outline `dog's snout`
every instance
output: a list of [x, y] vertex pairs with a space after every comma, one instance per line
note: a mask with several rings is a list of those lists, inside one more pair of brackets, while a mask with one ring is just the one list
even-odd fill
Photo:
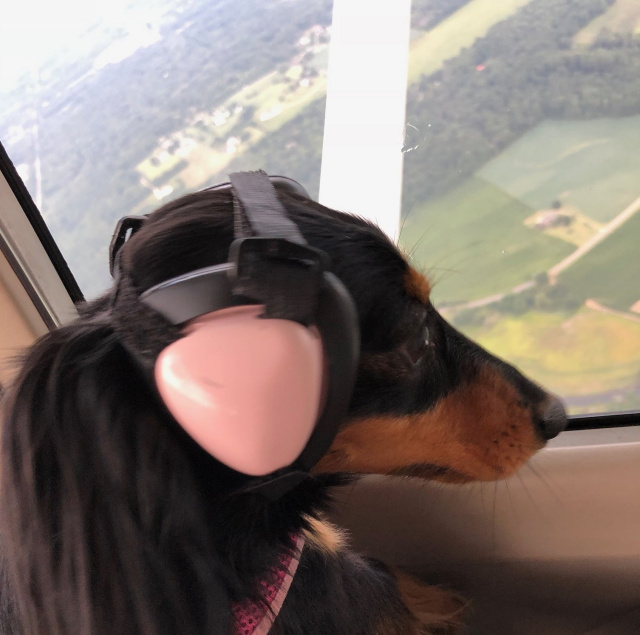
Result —
[[551, 396], [544, 406], [540, 415], [538, 424], [540, 433], [545, 440], [549, 440], [555, 437], [564, 430], [567, 424], [567, 415], [563, 404], [557, 397]]

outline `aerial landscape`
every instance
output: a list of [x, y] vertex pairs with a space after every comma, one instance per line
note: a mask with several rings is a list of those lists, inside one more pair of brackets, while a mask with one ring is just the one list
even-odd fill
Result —
[[[456, 326], [564, 397], [573, 413], [626, 410], [640, 407], [640, 97], [640, 5], [633, 0], [414, 0], [412, 4], [400, 245], [434, 282], [433, 302]], [[107, 246], [115, 221], [125, 214], [144, 214], [177, 196], [224, 180], [229, 171], [261, 168], [296, 178], [316, 197], [319, 187], [332, 13], [332, 0], [247, 0], [243, 3], [203, 0], [145, 0], [136, 4], [138, 17], [117, 27], [95, 23], [87, 33], [0, 95], [0, 139], [41, 211], [87, 298], [108, 287]]]

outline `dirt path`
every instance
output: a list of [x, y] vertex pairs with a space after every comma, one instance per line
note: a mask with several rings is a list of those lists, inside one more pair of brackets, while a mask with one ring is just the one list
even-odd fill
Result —
[[633, 216], [640, 208], [640, 196], [605, 226], [599, 232], [566, 258], [552, 268], [548, 272], [549, 278], [552, 283], [556, 280], [558, 274], [565, 270], [581, 258], [612, 233]]
[[592, 299], [587, 299], [585, 302], [585, 306], [593, 310], [599, 311], [603, 313], [614, 315], [640, 324], [640, 316], [635, 316], [625, 312], [609, 308]]
[[[638, 197], [595, 235], [572, 253], [548, 271], [549, 280], [552, 284], [556, 282], [558, 274], [570, 267], [616, 230], [640, 210], [640, 197]], [[477, 308], [495, 303], [501, 300], [508, 294], [519, 293], [534, 286], [535, 280], [530, 280], [518, 285], [509, 291], [493, 295], [446, 308], [464, 309]], [[631, 320], [640, 322], [640, 317], [636, 319], [627, 313], [616, 311], [603, 306], [592, 300], [587, 300], [594, 304], [589, 308], [606, 311]]]

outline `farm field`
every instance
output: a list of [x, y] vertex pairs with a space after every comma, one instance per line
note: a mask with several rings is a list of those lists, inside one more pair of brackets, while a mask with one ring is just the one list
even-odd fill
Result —
[[[557, 200], [575, 216], [593, 220], [592, 228], [584, 233], [585, 239], [620, 212], [640, 194], [640, 154], [634, 149], [640, 146], [640, 116], [617, 119], [602, 119], [590, 121], [544, 121], [479, 170], [475, 177], [443, 196], [415, 207], [404, 221], [400, 240], [404, 249], [412, 253], [417, 264], [432, 268], [433, 276], [439, 281], [434, 290], [434, 298], [444, 303], [465, 302], [505, 292], [545, 271], [571, 253], [576, 247], [559, 229], [551, 229], [546, 233], [529, 225], [535, 212], [549, 208]], [[639, 299], [640, 259], [634, 256], [635, 238], [640, 235], [640, 219], [634, 218], [561, 275], [562, 281], [585, 297], [589, 296], [617, 309], [626, 310]]]
[[548, 120], [541, 123], [479, 170], [477, 175], [536, 210], [548, 208], [555, 199], [576, 208], [583, 214], [599, 222], [608, 222], [640, 194], [640, 154], [637, 150], [640, 146], [640, 115], [616, 119], [602, 119], [582, 121], [562, 121]]
[[[559, 313], [528, 313], [522, 316], [498, 316], [489, 326], [465, 328], [466, 333], [497, 355], [509, 360], [534, 379], [564, 397], [575, 412], [584, 412], [608, 402], [624, 399], [624, 392], [631, 393], [640, 386], [640, 324], [620, 317], [583, 308], [571, 316]], [[640, 406], [640, 394], [635, 397], [635, 407]]]
[[640, 4], [635, 0], [617, 0], [613, 6], [608, 9], [605, 13], [594, 20], [582, 30], [578, 32], [574, 38], [573, 42], [575, 46], [588, 46], [605, 30], [613, 32], [624, 33], [636, 33], [640, 32]]
[[440, 68], [443, 62], [456, 56], [466, 47], [470, 46], [477, 39], [485, 35], [493, 25], [512, 15], [531, 0], [472, 0], [448, 18], [423, 35], [414, 39], [411, 45], [409, 58], [408, 79], [409, 83], [416, 81], [422, 74], [431, 74]]
[[401, 246], [411, 254], [415, 263], [423, 267], [435, 282], [433, 297], [437, 303], [465, 302], [508, 291], [545, 270], [572, 252], [574, 247], [568, 243], [541, 233], [524, 225], [525, 219], [531, 215], [533, 209], [480, 178], [473, 178], [444, 196], [415, 208], [405, 220], [400, 237]]
[[640, 213], [637, 213], [620, 228], [595, 247], [579, 261], [560, 274], [559, 280], [581, 296], [595, 299], [605, 305], [618, 310], [628, 311], [640, 298]]

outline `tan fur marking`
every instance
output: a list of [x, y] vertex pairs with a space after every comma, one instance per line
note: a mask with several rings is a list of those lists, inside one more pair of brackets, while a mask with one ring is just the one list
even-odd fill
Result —
[[505, 478], [514, 472], [543, 446], [535, 433], [530, 411], [519, 403], [519, 395], [515, 388], [494, 370], [488, 367], [480, 373], [472, 384], [462, 385], [426, 412], [399, 417], [389, 416], [376, 416], [354, 421], [340, 430], [330, 449], [316, 467], [318, 473], [346, 472], [376, 474], [390, 474], [412, 465], [429, 464], [455, 471], [432, 476], [428, 471], [422, 476], [446, 482], [488, 481]]
[[347, 546], [346, 532], [324, 519], [320, 519], [309, 516], [304, 517], [309, 526], [309, 529], [304, 529], [303, 532], [306, 542], [314, 548], [328, 556], [332, 556], [336, 554]]
[[415, 269], [410, 267], [407, 272], [405, 280], [405, 288], [409, 296], [414, 298], [423, 304], [427, 304], [429, 301], [431, 287], [426, 277]]
[[426, 585], [413, 577], [397, 570], [392, 571], [396, 578], [401, 596], [406, 606], [422, 626], [427, 628], [427, 633], [436, 628], [438, 633], [454, 634], [458, 632], [461, 626], [461, 617], [467, 605], [466, 600], [457, 594], [447, 591], [435, 586]]

